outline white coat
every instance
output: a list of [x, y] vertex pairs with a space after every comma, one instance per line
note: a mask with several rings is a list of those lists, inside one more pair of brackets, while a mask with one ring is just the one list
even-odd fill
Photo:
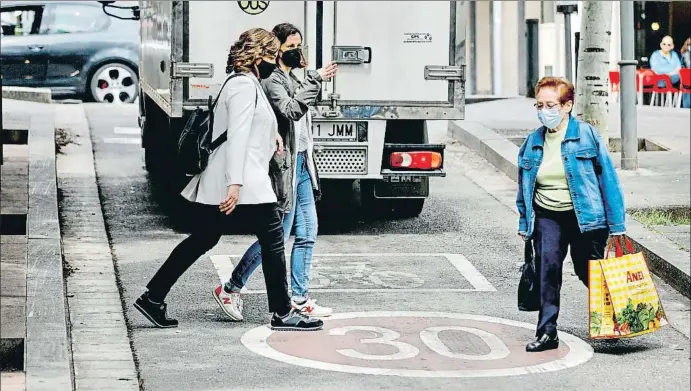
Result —
[[269, 175], [269, 163], [276, 151], [277, 123], [275, 115], [256, 77], [248, 72], [246, 76], [236, 77], [230, 80], [223, 89], [214, 112], [213, 139], [219, 137], [227, 129], [229, 138], [210, 155], [207, 168], [200, 174], [194, 176], [190, 182], [180, 194], [189, 201], [218, 206], [227, 194], [227, 187], [233, 184], [241, 185], [238, 205], [273, 203], [277, 201]]

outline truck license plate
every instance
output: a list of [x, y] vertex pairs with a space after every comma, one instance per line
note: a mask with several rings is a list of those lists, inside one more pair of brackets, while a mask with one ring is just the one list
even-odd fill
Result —
[[321, 122], [319, 123], [312, 123], [312, 129], [313, 139], [316, 141], [348, 141], [355, 142], [358, 138], [358, 122]]

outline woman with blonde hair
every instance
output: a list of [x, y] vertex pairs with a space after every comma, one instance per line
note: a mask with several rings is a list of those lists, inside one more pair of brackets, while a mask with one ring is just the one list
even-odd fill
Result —
[[243, 33], [230, 49], [226, 71], [231, 74], [221, 89], [214, 111], [213, 136], [214, 140], [227, 131], [227, 140], [210, 155], [207, 168], [200, 174], [193, 177], [181, 194], [198, 209], [194, 215], [198, 219], [190, 235], [177, 246], [147, 285], [148, 290], [133, 305], [157, 327], [177, 327], [178, 321], [167, 317], [165, 298], [175, 282], [195, 261], [217, 244], [222, 235], [225, 222], [231, 213], [240, 214], [240, 220], [249, 223], [261, 246], [262, 262], [270, 311], [272, 311], [271, 328], [275, 330], [317, 330], [322, 328], [323, 321], [310, 318], [291, 308], [287, 285], [282, 222], [269, 175], [269, 163], [276, 152], [281, 153], [276, 120], [273, 110], [260, 85], [260, 81], [270, 76], [275, 68], [280, 43], [273, 33], [260, 28], [254, 28]]

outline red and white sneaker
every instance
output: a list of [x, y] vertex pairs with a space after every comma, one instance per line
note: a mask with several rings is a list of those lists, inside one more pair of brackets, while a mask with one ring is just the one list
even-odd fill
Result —
[[226, 293], [221, 284], [213, 291], [213, 296], [225, 314], [235, 321], [242, 321], [243, 317], [242, 313], [243, 307], [243, 302], [240, 293]]
[[311, 298], [307, 298], [305, 302], [301, 304], [297, 304], [293, 299], [291, 302], [292, 308], [298, 311], [304, 315], [311, 317], [327, 317], [331, 316], [333, 312], [332, 308], [320, 306], [316, 304], [316, 300], [312, 300]]

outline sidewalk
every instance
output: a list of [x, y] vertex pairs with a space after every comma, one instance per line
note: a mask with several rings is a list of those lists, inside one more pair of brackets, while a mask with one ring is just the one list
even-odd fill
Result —
[[[638, 127], [639, 149], [644, 147], [645, 151], [638, 151], [639, 168], [636, 172], [620, 170], [621, 153], [617, 152], [610, 153], [619, 173], [625, 195], [627, 210], [627, 233], [639, 248], [644, 250], [653, 271], [688, 297], [691, 286], [689, 251], [689, 218], [691, 166], [691, 112], [687, 109], [675, 109], [643, 106], [638, 108]], [[512, 179], [517, 180], [516, 160], [519, 147], [525, 137], [540, 124], [536, 116], [533, 99], [516, 98], [466, 105], [466, 121], [458, 121], [449, 123], [449, 132], [452, 136], [473, 149]], [[620, 129], [619, 108], [617, 104], [610, 104], [609, 121], [610, 146], [620, 144]]]
[[[2, 388], [25, 390], [72, 390], [72, 384], [61, 249], [56, 186], [54, 109], [52, 105], [3, 99], [3, 138], [12, 132], [23, 145], [3, 145], [4, 163], [2, 167], [2, 212], [3, 216], [2, 261], [2, 330], [3, 348], [7, 337], [21, 343], [14, 351], [15, 357], [9, 368], [15, 369], [14, 373], [2, 373]], [[8, 359], [9, 352], [2, 350], [2, 360]]]

